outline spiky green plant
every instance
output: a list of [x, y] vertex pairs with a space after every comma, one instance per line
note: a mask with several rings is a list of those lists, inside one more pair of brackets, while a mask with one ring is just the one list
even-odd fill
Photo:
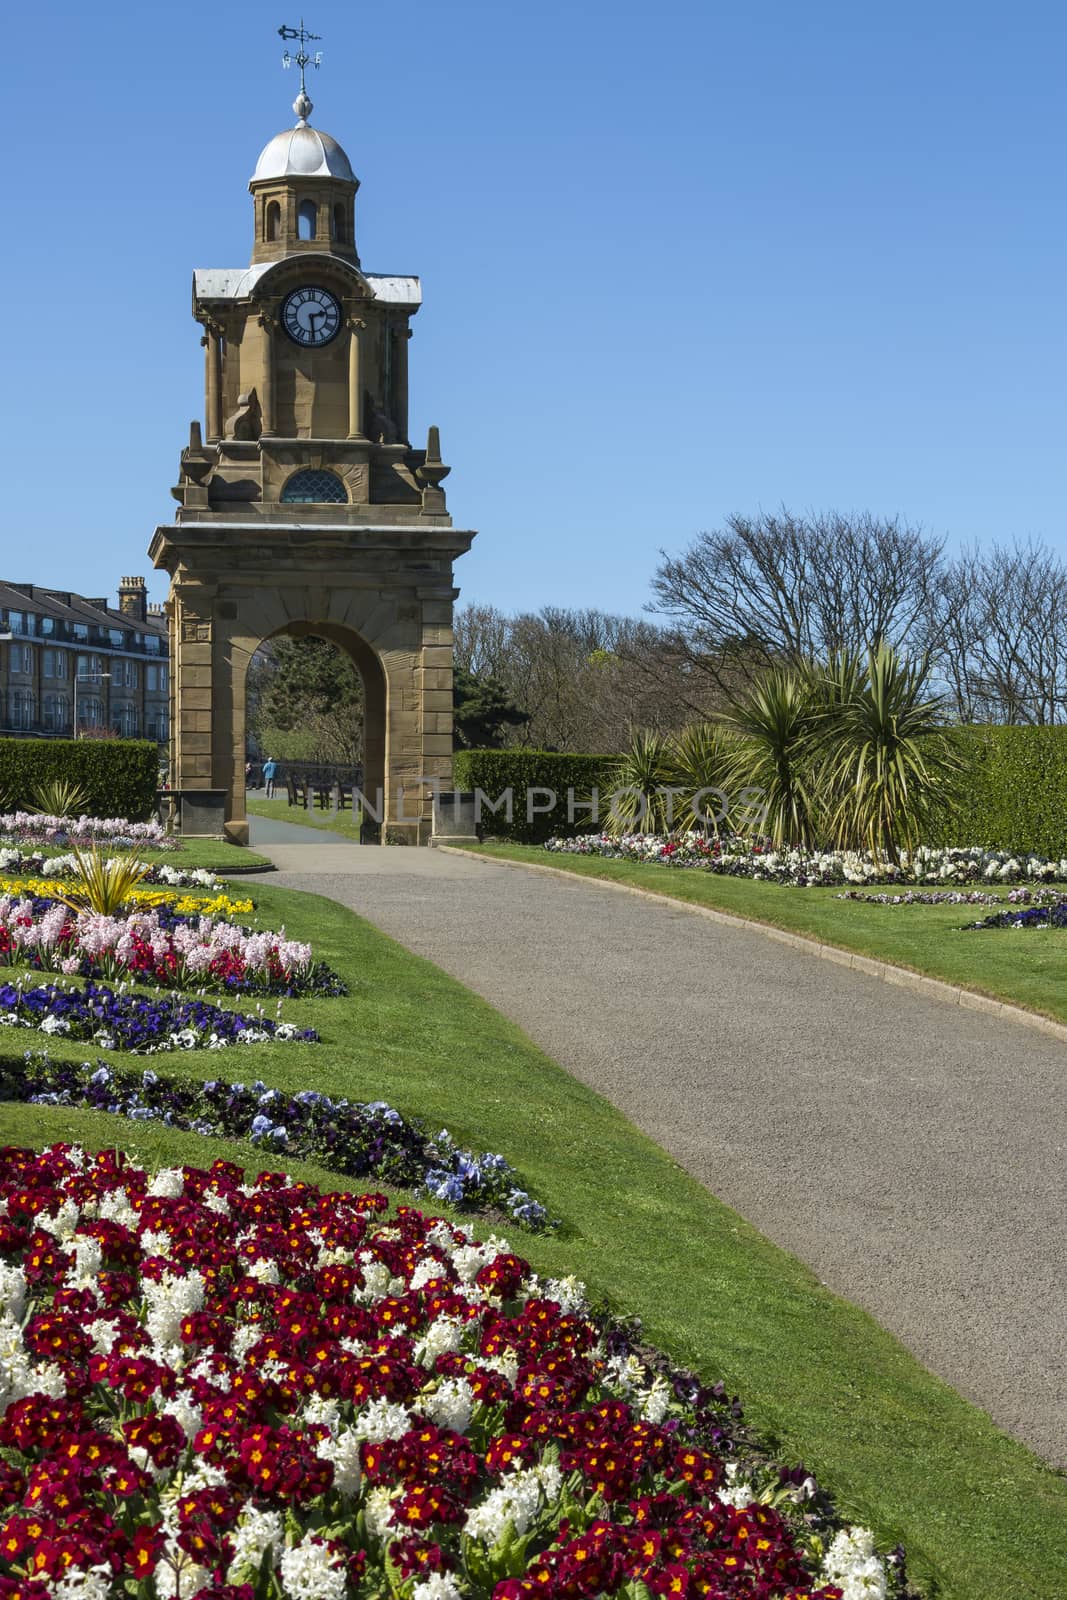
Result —
[[892, 648], [883, 644], [870, 651], [863, 666], [838, 661], [827, 672], [826, 694], [833, 713], [821, 721], [819, 780], [828, 801], [828, 824], [835, 844], [840, 848], [866, 848], [873, 856], [897, 863], [902, 850], [913, 850], [933, 809], [945, 804], [963, 765], [944, 737], [946, 722], [942, 700], [928, 691], [928, 660], [904, 661]]
[[730, 774], [737, 757], [736, 736], [718, 724], [703, 721], [688, 725], [670, 739], [666, 754], [670, 785], [678, 791], [673, 810], [674, 828], [680, 833], [695, 831], [711, 834], [719, 832], [719, 814], [730, 799]]
[[661, 734], [647, 730], [631, 729], [629, 746], [612, 775], [612, 804], [607, 816], [602, 819], [605, 832], [617, 837], [636, 832], [665, 833], [671, 829], [671, 811], [669, 791], [673, 776], [673, 765], [668, 742]]
[[110, 861], [102, 857], [95, 846], [84, 852], [76, 846], [71, 847], [77, 863], [73, 884], [56, 897], [75, 910], [89, 910], [105, 915], [112, 915], [123, 909], [131, 899], [132, 892], [151, 868], [134, 853]]
[[42, 781], [34, 789], [28, 810], [34, 813], [62, 817], [76, 817], [82, 815], [89, 801], [89, 791], [82, 785], [68, 778], [54, 777]]
[[810, 847], [814, 842], [817, 819], [817, 798], [812, 779], [817, 727], [820, 719], [817, 682], [813, 673], [807, 668], [772, 668], [732, 703], [723, 720], [739, 737], [729, 775], [730, 787], [761, 790], [764, 808], [762, 830], [776, 846]]

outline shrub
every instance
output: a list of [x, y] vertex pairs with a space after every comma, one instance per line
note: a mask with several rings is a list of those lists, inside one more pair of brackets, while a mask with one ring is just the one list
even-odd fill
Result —
[[1023, 726], [983, 725], [953, 728], [947, 736], [963, 762], [963, 772], [954, 801], [937, 808], [926, 831], [929, 844], [976, 845], [1019, 853], [1033, 853], [1057, 859], [1067, 854], [1067, 726]]
[[[454, 755], [454, 783], [457, 790], [480, 790], [493, 802], [510, 788], [513, 794], [512, 820], [507, 821], [504, 807], [495, 815], [483, 807], [482, 834], [520, 843], [542, 843], [551, 837], [570, 837], [589, 830], [591, 822], [588, 810], [578, 809], [594, 788], [600, 791], [602, 813], [614, 786], [620, 758], [613, 756], [559, 753], [527, 750], [460, 751]], [[527, 790], [551, 790], [557, 797], [554, 809], [527, 818]], [[568, 819], [568, 789], [574, 790], [575, 815]], [[534, 796], [535, 805], [546, 797]]]
[[158, 778], [158, 749], [155, 743], [144, 740], [57, 740], [0, 738], [0, 794], [9, 810], [27, 809], [43, 786], [61, 780], [77, 785], [87, 794], [86, 814], [99, 817], [123, 816], [135, 821], [145, 820], [154, 810]]

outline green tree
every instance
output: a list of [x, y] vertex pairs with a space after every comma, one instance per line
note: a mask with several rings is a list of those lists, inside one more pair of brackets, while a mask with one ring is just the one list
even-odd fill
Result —
[[348, 655], [329, 641], [311, 635], [297, 638], [282, 635], [274, 639], [255, 656], [249, 676], [250, 726], [263, 753], [286, 759], [302, 759], [351, 765], [361, 761], [364, 696], [361, 676]]
[[483, 749], [502, 748], [506, 740], [506, 729], [527, 725], [531, 716], [516, 705], [505, 687], [489, 675], [477, 676], [458, 667], [454, 673], [453, 692], [454, 744], [457, 749]]

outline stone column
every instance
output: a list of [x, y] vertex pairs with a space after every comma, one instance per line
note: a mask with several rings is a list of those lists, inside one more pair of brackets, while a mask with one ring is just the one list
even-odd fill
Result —
[[262, 363], [260, 392], [261, 436], [272, 436], [275, 432], [274, 397], [274, 340], [275, 321], [264, 311], [258, 319], [262, 342]]
[[205, 348], [205, 411], [206, 433], [208, 441], [218, 441], [222, 435], [221, 392], [221, 332], [217, 325], [208, 323], [201, 341]]
[[408, 392], [408, 341], [411, 336], [411, 329], [403, 324], [393, 328], [394, 347], [393, 370], [393, 416], [400, 442], [409, 443], [408, 426], [409, 397]]
[[349, 418], [348, 438], [359, 439], [364, 437], [362, 425], [363, 393], [361, 370], [360, 332], [367, 326], [363, 319], [354, 317], [349, 319], [349, 330], [350, 334], [348, 372]]

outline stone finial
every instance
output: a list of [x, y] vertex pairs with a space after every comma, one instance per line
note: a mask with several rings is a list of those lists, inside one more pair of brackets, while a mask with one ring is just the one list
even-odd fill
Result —
[[443, 463], [441, 456], [439, 427], [432, 424], [429, 428], [424, 462], [416, 468], [415, 476], [422, 486], [422, 513], [427, 514], [443, 514], [446, 509], [445, 493], [440, 486], [452, 469]]

